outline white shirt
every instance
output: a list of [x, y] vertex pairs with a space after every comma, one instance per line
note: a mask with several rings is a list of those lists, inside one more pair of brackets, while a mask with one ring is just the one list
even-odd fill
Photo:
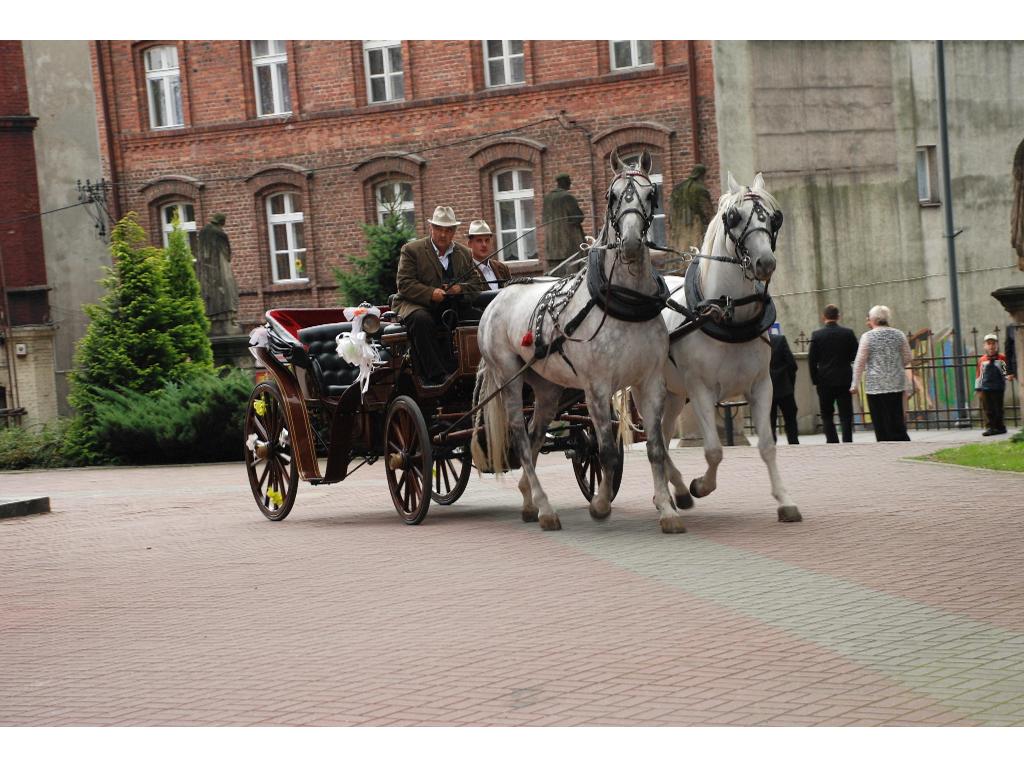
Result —
[[437, 254], [443, 270], [447, 270], [449, 262], [449, 256], [454, 250], [454, 242], [450, 245], [443, 255], [439, 253], [439, 250], [431, 238], [430, 242], [436, 254]]
[[488, 284], [491, 289], [499, 289], [500, 287], [499, 281], [488, 260], [480, 262], [475, 262], [484, 279]]

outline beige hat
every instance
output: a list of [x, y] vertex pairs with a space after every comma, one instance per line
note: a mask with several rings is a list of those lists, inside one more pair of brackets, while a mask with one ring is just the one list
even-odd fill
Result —
[[468, 236], [489, 235], [487, 236], [493, 235], [493, 233], [486, 221], [480, 219], [471, 221], [469, 228]]
[[984, 341], [993, 341], [998, 342], [998, 339], [999, 340], [997, 335], [993, 333], [988, 334], [984, 336]]
[[461, 222], [457, 221], [452, 207], [448, 206], [437, 206], [429, 223], [441, 227], [451, 227], [458, 226]]

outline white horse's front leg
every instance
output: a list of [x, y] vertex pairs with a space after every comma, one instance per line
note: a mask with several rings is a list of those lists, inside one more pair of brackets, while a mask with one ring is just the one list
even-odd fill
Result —
[[705, 497], [717, 488], [717, 469], [723, 458], [723, 452], [717, 429], [715, 413], [716, 402], [714, 394], [701, 383], [690, 390], [690, 396], [700, 427], [703, 438], [707, 467], [704, 475], [691, 481], [689, 488], [692, 495], [697, 498]]
[[659, 370], [650, 378], [632, 390], [635, 401], [647, 428], [647, 450], [653, 478], [655, 495], [653, 500], [660, 514], [659, 522], [663, 533], [682, 533], [686, 531], [682, 518], [673, 506], [669, 492], [666, 476], [667, 452], [663, 429], [658, 426], [663, 424], [666, 392], [664, 380]]
[[780, 503], [777, 511], [779, 522], [798, 522], [803, 519], [797, 507], [790, 499], [784, 487], [777, 467], [776, 446], [771, 434], [770, 411], [772, 396], [772, 388], [770, 378], [766, 375], [755, 383], [748, 395], [751, 413], [758, 439], [759, 452], [768, 469], [773, 496]]
[[594, 427], [598, 445], [598, 460], [601, 467], [601, 478], [589, 506], [591, 517], [598, 520], [606, 519], [611, 514], [611, 505], [614, 483], [615, 466], [618, 458], [618, 442], [611, 415], [611, 392], [603, 382], [585, 389], [587, 409]]
[[693, 498], [680, 472], [673, 461], [669, 450], [671, 441], [674, 434], [677, 420], [685, 404], [686, 400], [684, 396], [667, 391], [663, 419], [662, 432], [666, 448], [666, 467], [669, 481], [673, 487], [676, 507], [680, 509], [688, 509], [693, 507]]

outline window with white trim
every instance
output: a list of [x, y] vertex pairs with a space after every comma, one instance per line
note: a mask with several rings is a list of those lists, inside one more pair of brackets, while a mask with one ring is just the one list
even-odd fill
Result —
[[167, 128], [184, 126], [178, 54], [176, 46], [157, 46], [145, 50], [144, 54], [150, 122], [152, 128]]
[[364, 41], [364, 61], [367, 79], [367, 96], [369, 104], [392, 101], [400, 101], [404, 99], [404, 79], [401, 41]]
[[294, 281], [305, 281], [307, 277], [305, 261], [306, 248], [304, 240], [304, 215], [301, 209], [301, 197], [295, 193], [278, 193], [267, 198], [268, 232], [272, 266], [272, 278], [275, 283]]
[[[653, 219], [648, 234], [648, 239], [658, 245], [666, 245], [666, 215], [662, 206], [663, 190], [663, 177], [661, 160], [659, 156], [652, 153], [652, 169], [648, 179], [659, 188], [658, 204], [653, 213]], [[641, 154], [637, 153], [623, 157], [624, 164], [639, 165]]]
[[612, 70], [619, 70], [653, 66], [654, 62], [653, 49], [653, 41], [637, 40], [610, 41], [611, 66]]
[[485, 67], [486, 86], [491, 88], [525, 83], [523, 40], [485, 40], [483, 44]]
[[396, 213], [403, 217], [410, 228], [415, 230], [415, 219], [412, 183], [406, 182], [389, 180], [378, 184], [375, 189], [375, 196], [378, 219], [378, 223], [382, 224], [389, 214]]
[[495, 219], [498, 230], [498, 246], [502, 249], [499, 256], [502, 261], [537, 259], [534, 205], [534, 195], [532, 171], [527, 169], [510, 169], [493, 174], [493, 185], [495, 209]]
[[264, 117], [291, 114], [291, 103], [288, 76], [286, 42], [278, 40], [251, 41], [252, 60], [257, 110], [258, 117]]
[[918, 195], [919, 203], [924, 206], [937, 205], [939, 201], [937, 190], [937, 168], [935, 146], [930, 145], [916, 147], [916, 160]]
[[191, 253], [195, 255], [198, 250], [197, 239], [198, 235], [195, 218], [194, 205], [186, 202], [176, 202], [162, 207], [160, 212], [163, 243], [165, 249], [169, 244], [169, 237], [174, 228], [173, 223], [175, 215], [177, 215], [180, 229], [186, 232]]

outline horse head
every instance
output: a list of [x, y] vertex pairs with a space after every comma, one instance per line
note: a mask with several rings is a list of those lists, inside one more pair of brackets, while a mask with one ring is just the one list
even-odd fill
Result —
[[749, 269], [758, 280], [765, 281], [770, 279], [776, 268], [775, 250], [779, 231], [783, 222], [783, 214], [774, 198], [766, 191], [763, 177], [759, 172], [750, 187], [743, 188], [739, 186], [730, 172], [728, 176], [728, 193], [722, 196], [719, 212], [724, 231], [733, 250], [732, 254], [745, 269]]
[[615, 246], [621, 258], [628, 263], [634, 263], [643, 258], [646, 252], [647, 235], [658, 203], [658, 188], [648, 177], [653, 165], [651, 154], [645, 150], [642, 154], [637, 165], [626, 164], [619, 157], [617, 151], [612, 153], [610, 165], [615, 176], [606, 194], [607, 208], [605, 227], [607, 232], [615, 235]]

